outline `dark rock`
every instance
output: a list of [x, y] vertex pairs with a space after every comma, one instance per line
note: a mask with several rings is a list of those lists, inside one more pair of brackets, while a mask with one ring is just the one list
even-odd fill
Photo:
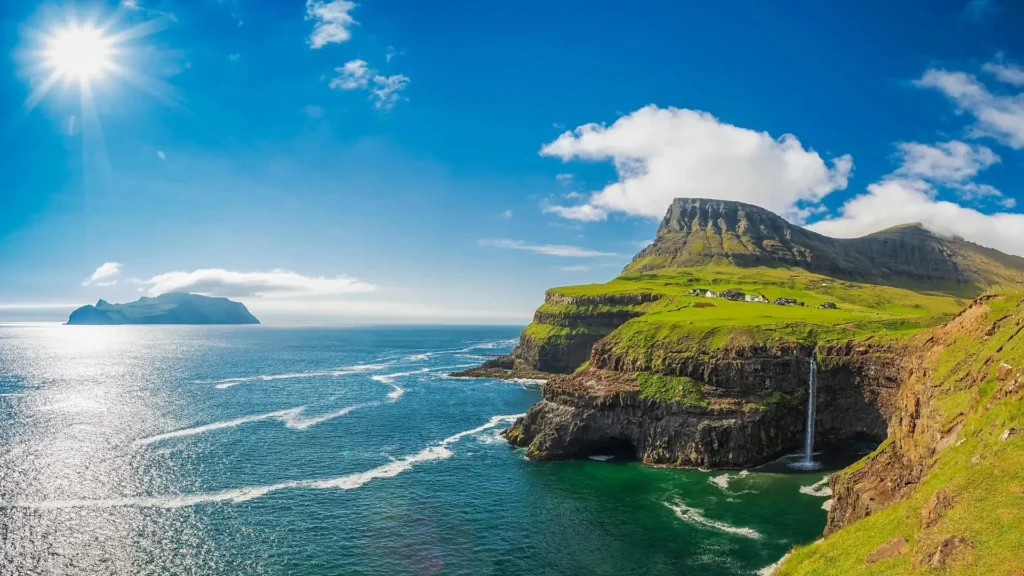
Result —
[[[714, 356], [687, 354], [665, 356], [657, 368], [661, 374], [687, 377], [703, 383], [708, 405], [686, 405], [640, 397], [633, 374], [654, 371], [654, 367], [617, 354], [609, 345], [596, 344], [587, 371], [551, 380], [542, 387], [543, 400], [513, 425], [514, 433], [507, 438], [515, 445], [528, 447], [528, 456], [537, 459], [575, 458], [607, 452], [613, 447], [647, 463], [699, 467], [741, 467], [765, 462], [801, 445], [805, 423], [809, 349], [800, 345], [756, 346], [722, 350]], [[850, 438], [885, 439], [887, 421], [895, 409], [899, 364], [891, 349], [883, 346], [839, 345], [823, 348], [818, 376], [816, 438], [819, 445], [841, 442]], [[778, 400], [772, 403], [760, 401], [770, 395]]]
[[1004, 382], [1010, 379], [1013, 375], [1013, 367], [1003, 361], [997, 369], [996, 375], [997, 381]]
[[877, 562], [902, 555], [910, 551], [909, 545], [903, 536], [896, 536], [883, 544], [876, 549], [865, 558], [865, 564], [873, 564]]
[[912, 565], [915, 569], [924, 567], [936, 569], [943, 568], [956, 559], [963, 556], [973, 548], [969, 539], [963, 536], [956, 535], [946, 537], [938, 541], [922, 542], [919, 546]]
[[955, 505], [955, 498], [944, 488], [936, 491], [921, 510], [920, 523], [922, 529], [927, 529], [938, 523], [944, 513], [950, 509]]

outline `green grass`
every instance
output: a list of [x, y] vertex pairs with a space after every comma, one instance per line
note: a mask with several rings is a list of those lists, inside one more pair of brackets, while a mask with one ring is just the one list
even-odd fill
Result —
[[689, 377], [669, 376], [645, 372], [641, 372], [636, 374], [636, 380], [641, 397], [666, 402], [674, 402], [689, 406], [707, 407], [709, 404], [703, 392], [703, 384]]
[[[921, 414], [942, 428], [962, 421], [958, 441], [935, 455], [924, 478], [908, 498], [841, 529], [820, 542], [796, 549], [777, 572], [779, 576], [871, 574], [875, 575], [946, 574], [981, 575], [1012, 575], [1024, 570], [1024, 436], [1019, 434], [1001, 442], [999, 436], [1011, 426], [1024, 431], [1024, 402], [1019, 395], [998, 399], [997, 393], [1003, 385], [995, 380], [996, 368], [1003, 362], [1010, 363], [1018, 374], [1024, 366], [1024, 333], [1019, 332], [1024, 318], [1024, 304], [1019, 295], [989, 302], [988, 322], [1003, 318], [994, 334], [965, 333], [948, 346], [936, 360], [930, 381], [921, 387], [930, 398]], [[915, 551], [948, 536], [967, 536], [973, 548], [964, 559], [948, 567], [946, 572], [912, 568]], [[920, 525], [921, 508], [939, 488], [954, 495], [957, 504], [943, 516], [937, 525], [923, 530]], [[897, 534], [910, 543], [912, 553], [866, 566], [864, 557]], [[897, 448], [890, 439], [872, 454], [840, 473], [846, 476], [864, 468], [880, 452]], [[914, 342], [923, 345], [923, 337]]]
[[[732, 344], [772, 343], [782, 341], [798, 342], [811, 346], [824, 341], [867, 337], [900, 338], [945, 321], [964, 307], [966, 301], [954, 296], [838, 280], [787, 266], [744, 268], [729, 265], [712, 265], [696, 268], [662, 270], [641, 274], [625, 274], [607, 283], [552, 288], [548, 293], [568, 298], [568, 302], [550, 298], [539, 310], [545, 323], [532, 323], [523, 333], [540, 346], [564, 344], [575, 335], [586, 334], [590, 337], [596, 333], [578, 327], [591, 318], [618, 312], [642, 314], [605, 336], [617, 351], [632, 356], [656, 356], [670, 353], [707, 352]], [[764, 294], [770, 301], [780, 297], [797, 299], [806, 306], [781, 306], [690, 296], [689, 289], [699, 287], [720, 291], [732, 288], [751, 294]], [[658, 299], [643, 303], [630, 303], [625, 297], [648, 294]], [[823, 302], [836, 302], [838, 311], [818, 308]]]

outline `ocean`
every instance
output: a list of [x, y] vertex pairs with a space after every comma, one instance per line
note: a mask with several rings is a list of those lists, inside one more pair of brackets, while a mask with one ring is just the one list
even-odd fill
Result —
[[520, 327], [69, 326], [36, 324], [0, 326], [0, 574], [323, 575], [358, 574], [537, 574], [752, 575], [780, 559], [791, 547], [819, 539], [825, 520], [827, 469], [800, 473], [780, 465], [752, 471], [710, 472], [656, 468], [616, 461], [532, 462], [505, 444], [499, 433], [540, 398], [538, 382], [448, 378], [447, 373], [513, 348]]

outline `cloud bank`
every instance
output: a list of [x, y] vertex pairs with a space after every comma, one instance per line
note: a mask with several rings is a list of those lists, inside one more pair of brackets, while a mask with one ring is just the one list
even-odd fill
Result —
[[672, 199], [679, 197], [703, 197], [755, 203], [785, 215], [797, 214], [802, 203], [818, 201], [833, 191], [845, 188], [853, 165], [851, 156], [843, 155], [826, 162], [818, 153], [805, 148], [793, 134], [785, 134], [779, 137], [721, 122], [709, 113], [697, 110], [658, 107], [650, 105], [620, 118], [610, 126], [591, 123], [565, 133], [541, 148], [540, 154], [564, 160], [612, 161], [619, 180], [591, 194], [584, 203], [572, 206], [546, 206], [544, 210], [571, 219], [586, 221], [602, 220], [612, 213], [661, 218]]
[[148, 286], [147, 295], [154, 296], [169, 292], [190, 292], [213, 296], [236, 297], [285, 298], [320, 296], [330, 296], [371, 292], [377, 289], [375, 285], [344, 276], [330, 278], [321, 276], [306, 276], [292, 271], [274, 270], [267, 272], [240, 272], [221, 269], [200, 269], [189, 272], [177, 271], [160, 274], [146, 280], [137, 280], [138, 285]]

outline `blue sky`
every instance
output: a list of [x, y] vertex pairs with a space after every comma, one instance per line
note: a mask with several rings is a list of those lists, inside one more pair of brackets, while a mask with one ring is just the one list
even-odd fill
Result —
[[[831, 236], [856, 236], [909, 220], [1024, 256], [1024, 42], [1024, 6], [1007, 0], [872, 2], [730, 2], [503, 2], [141, 0], [120, 3], [5, 3], [0, 18], [4, 186], [0, 190], [0, 320], [61, 319], [72, 305], [185, 289], [243, 299], [264, 321], [525, 323], [548, 287], [610, 279], [648, 239], [672, 196], [700, 196], [751, 201]], [[89, 104], [83, 104], [81, 81], [59, 80], [38, 102], [32, 95], [54, 71], [53, 43], [92, 24], [110, 39], [129, 29], [137, 32], [109, 47], [113, 70], [88, 76]]]

